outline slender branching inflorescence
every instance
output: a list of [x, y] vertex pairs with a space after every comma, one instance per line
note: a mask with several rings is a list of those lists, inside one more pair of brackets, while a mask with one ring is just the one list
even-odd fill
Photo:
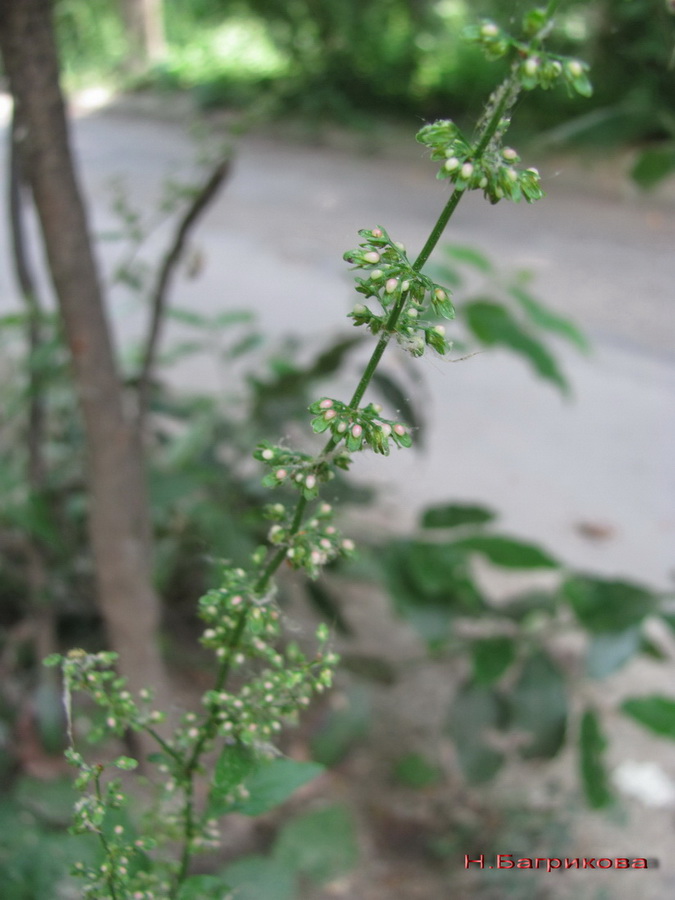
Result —
[[[254, 552], [249, 569], [225, 567], [220, 584], [199, 600], [199, 614], [206, 624], [201, 643], [213, 652], [217, 665], [214, 686], [202, 696], [203, 711], [186, 715], [170, 736], [163, 729], [164, 714], [153, 710], [149, 691], [135, 701], [114, 671], [115, 653], [88, 654], [80, 650], [48, 660], [63, 667], [70, 742], [67, 758], [80, 772], [75, 785], [82, 794], [75, 811], [75, 831], [93, 833], [99, 840], [104, 862], [94, 867], [79, 866], [88, 898], [182, 898], [195, 853], [218, 843], [217, 817], [240, 808], [247, 795], [246, 780], [255, 766], [274, 756], [274, 741], [285, 724], [295, 721], [314, 695], [330, 687], [338, 657], [329, 648], [329, 630], [323, 625], [317, 629], [318, 649], [309, 656], [294, 643], [282, 640], [282, 619], [275, 598], [274, 576], [283, 562], [315, 579], [328, 562], [353, 553], [355, 544], [341, 536], [333, 520], [334, 510], [319, 497], [323, 485], [349, 466], [354, 452], [370, 449], [381, 455], [413, 445], [411, 431], [406, 423], [384, 417], [380, 406], [362, 401], [390, 340], [417, 358], [429, 349], [443, 356], [451, 347], [439, 318], [453, 319], [451, 292], [421, 271], [465, 192], [480, 189], [492, 204], [502, 199], [534, 201], [543, 196], [538, 171], [521, 167], [519, 153], [504, 142], [518, 92], [561, 82], [585, 96], [590, 89], [584, 64], [544, 50], [556, 2], [544, 10], [537, 9], [525, 15], [522, 36], [514, 38], [490, 20], [468, 30], [470, 39], [480, 43], [490, 58], [511, 56], [507, 78], [491, 96], [472, 136], [466, 136], [453, 121], [443, 120], [424, 126], [416, 137], [440, 164], [438, 177], [449, 182], [453, 190], [421, 251], [413, 261], [381, 225], [360, 231], [361, 243], [344, 256], [357, 273], [355, 290], [365, 298], [349, 314], [355, 326], [365, 326], [378, 340], [354, 393], [348, 401], [323, 396], [310, 405], [312, 431], [329, 436], [326, 444], [316, 455], [263, 441], [253, 455], [269, 469], [262, 482], [269, 489], [293, 489], [295, 502], [270, 502], [262, 511], [270, 524], [267, 543]], [[158, 751], [152, 762], [159, 766], [162, 800], [146, 834], [115, 822], [114, 812], [129, 800], [118, 779], [110, 779], [107, 765], [87, 763], [79, 750], [71, 717], [71, 695], [77, 691], [87, 693], [104, 713], [93, 737], [124, 734], [127, 730], [144, 731], [156, 738]], [[205, 757], [214, 750], [220, 753], [216, 779], [205, 770]], [[198, 801], [197, 779], [202, 777], [212, 784], [208, 802]], [[111, 765], [121, 770], [133, 770], [138, 761], [121, 755]]]

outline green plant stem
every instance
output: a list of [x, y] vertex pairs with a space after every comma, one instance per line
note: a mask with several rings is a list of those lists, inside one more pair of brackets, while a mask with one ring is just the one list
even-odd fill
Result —
[[[191, 844], [194, 831], [194, 776], [206, 744], [215, 734], [217, 728], [215, 712], [210, 712], [202, 727], [202, 732], [183, 771], [183, 775], [186, 780], [184, 809], [185, 833], [181, 862], [171, 897], [175, 898], [180, 887], [187, 876], [192, 853]], [[405, 306], [407, 294], [402, 292], [389, 315], [382, 335], [373, 351], [348, 406], [355, 409], [359, 406], [383, 356]], [[412, 267], [417, 273], [424, 267], [466, 191], [455, 188], [434, 225], [429, 236]], [[501, 96], [493, 113], [482, 131], [474, 155], [480, 157], [489, 144], [497, 129], [509, 102], [511, 76], [502, 85]], [[248, 609], [244, 608], [241, 612], [228, 646], [228, 653], [219, 670], [215, 686], [216, 691], [222, 691], [229, 676], [233, 655], [236, 650], [246, 624]], [[271, 558], [261, 573], [254, 587], [256, 594], [263, 595], [272, 577], [286, 558], [286, 549], [281, 547]], [[302, 495], [297, 502], [288, 536], [294, 536], [300, 529], [308, 500]], [[339, 439], [332, 435], [322, 451], [324, 456], [332, 452], [339, 443]]]
[[[118, 900], [118, 896], [115, 885], [115, 870], [109, 844], [103, 832], [100, 829], [96, 832], [103, 849], [104, 855], [107, 860], [110, 867], [110, 871], [106, 879], [110, 893], [111, 900]], [[95, 776], [95, 790], [98, 801], [102, 804], [104, 803], [101, 791], [100, 774]]]

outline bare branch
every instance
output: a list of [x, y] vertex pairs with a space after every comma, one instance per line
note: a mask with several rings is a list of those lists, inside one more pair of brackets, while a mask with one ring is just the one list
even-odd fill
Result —
[[174, 238], [169, 250], [165, 256], [157, 277], [156, 284], [151, 296], [151, 317], [138, 382], [138, 421], [140, 433], [143, 434], [148, 411], [151, 380], [166, 309], [169, 286], [176, 267], [185, 248], [189, 234], [215, 197], [222, 184], [229, 175], [231, 167], [231, 159], [227, 158], [217, 164], [196, 194], [192, 202], [179, 222]]

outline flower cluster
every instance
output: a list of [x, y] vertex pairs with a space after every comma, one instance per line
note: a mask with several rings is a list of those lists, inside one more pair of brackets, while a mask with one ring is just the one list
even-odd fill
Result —
[[[420, 310], [430, 306], [436, 315], [449, 319], [455, 318], [448, 291], [415, 269], [408, 259], [404, 245], [393, 241], [381, 226], [371, 229], [361, 229], [358, 234], [365, 239], [355, 250], [347, 251], [342, 257], [356, 268], [369, 270], [367, 279], [356, 278], [356, 290], [369, 298], [377, 298], [385, 311], [403, 295]], [[381, 329], [386, 320], [382, 319]]]
[[367, 297], [378, 300], [382, 311], [378, 314], [362, 303], [357, 304], [349, 315], [357, 326], [365, 325], [374, 335], [383, 332], [395, 334], [399, 345], [414, 356], [422, 356], [428, 346], [443, 356], [450, 348], [450, 343], [446, 340], [444, 327], [422, 318], [426, 312], [449, 319], [455, 317], [449, 291], [417, 271], [409, 261], [402, 244], [393, 242], [382, 227], [360, 230], [359, 235], [365, 239], [357, 249], [345, 253], [343, 258], [356, 268], [368, 270], [368, 278], [356, 278], [356, 290]]
[[322, 433], [329, 430], [336, 441], [344, 440], [347, 449], [351, 452], [361, 450], [366, 446], [383, 455], [389, 455], [390, 440], [400, 447], [411, 447], [412, 439], [408, 427], [402, 423], [384, 418], [381, 414], [382, 407], [372, 403], [363, 408], [353, 409], [342, 402], [331, 398], [323, 398], [310, 405], [309, 409], [315, 416], [311, 423], [314, 433]]
[[[308, 706], [314, 693], [323, 691], [331, 685], [335, 667], [338, 661], [337, 655], [327, 650], [328, 628], [320, 626], [316, 633], [321, 646], [311, 660], [294, 642], [289, 643], [281, 654], [272, 648], [267, 655], [269, 665], [252, 678], [237, 692], [227, 690], [206, 692], [202, 700], [216, 720], [219, 734], [245, 744], [265, 746], [279, 733], [284, 725], [295, 722], [300, 711]], [[262, 615], [262, 610], [251, 610]]]
[[265, 487], [274, 488], [287, 484], [297, 488], [306, 500], [313, 500], [318, 496], [320, 483], [332, 480], [336, 476], [332, 466], [347, 470], [351, 460], [347, 453], [333, 455], [330, 460], [286, 448], [263, 441], [258, 444], [252, 456], [270, 467], [272, 471], [263, 478], [262, 483]]
[[152, 692], [144, 690], [141, 695], [142, 706], [138, 705], [126, 687], [127, 679], [118, 675], [113, 668], [119, 655], [113, 652], [89, 653], [81, 649], [73, 649], [64, 657], [56, 653], [45, 659], [44, 664], [51, 667], [60, 665], [63, 669], [66, 712], [70, 719], [70, 695], [76, 691], [87, 693], [104, 712], [104, 719], [89, 730], [89, 740], [93, 742], [100, 740], [107, 734], [122, 736], [127, 729], [140, 730], [146, 726], [160, 723], [165, 717], [164, 713], [151, 709]]
[[437, 178], [449, 179], [457, 190], [483, 189], [484, 196], [494, 204], [505, 197], [517, 202], [523, 199], [531, 203], [544, 196], [538, 171], [532, 167], [524, 169], [519, 167], [520, 157], [512, 147], [490, 146], [478, 156], [475, 148], [452, 120], [439, 120], [422, 128], [417, 135], [417, 140], [431, 149], [431, 159], [443, 162]]
[[591, 95], [592, 88], [588, 75], [588, 66], [579, 60], [542, 50], [540, 44], [551, 24], [545, 12], [539, 8], [527, 12], [522, 21], [522, 30], [526, 41], [519, 41], [493, 21], [485, 19], [477, 25], [467, 27], [464, 31], [464, 37], [468, 40], [479, 44], [489, 59], [499, 59], [513, 49], [517, 55], [516, 74], [522, 87], [528, 91], [538, 87], [546, 90], [561, 82], [565, 85], [570, 93], [574, 92], [587, 97]]

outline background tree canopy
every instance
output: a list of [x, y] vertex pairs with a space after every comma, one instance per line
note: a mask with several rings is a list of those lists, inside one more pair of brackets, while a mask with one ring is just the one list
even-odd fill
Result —
[[[378, 0], [364, 4], [361, 0], [290, 0], [281, 4], [273, 0], [164, 0], [163, 13], [167, 44], [163, 61], [153, 63], [140, 83], [172, 89], [192, 89], [200, 106], [247, 106], [263, 97], [281, 111], [295, 110], [307, 116], [354, 120], [373, 113], [462, 116], [486, 95], [496, 73], [481, 63], [480, 50], [461, 39], [462, 28], [478, 16], [504, 18], [504, 4], [495, 0]], [[675, 126], [675, 103], [672, 86], [675, 45], [675, 19], [671, 4], [662, 0], [592, 0], [564, 4], [558, 19], [556, 41], [562, 52], [578, 55], [593, 66], [595, 93], [581, 118], [564, 90], [558, 89], [528, 98], [527, 113], [520, 126], [537, 130], [553, 128], [573, 116], [573, 122], [554, 132], [553, 137], [606, 142], [672, 137]], [[66, 76], [73, 82], [91, 81], [92, 75], [118, 78], [129, 71], [130, 44], [116, 0], [60, 0], [55, 7]], [[509, 4], [510, 17], [518, 20], [527, 4]]]

